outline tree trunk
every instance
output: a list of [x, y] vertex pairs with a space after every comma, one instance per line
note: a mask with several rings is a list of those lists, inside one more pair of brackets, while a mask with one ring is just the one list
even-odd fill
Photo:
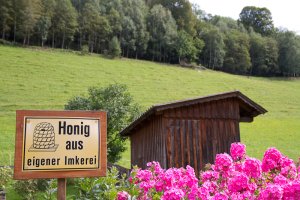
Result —
[[80, 31], [79, 34], [79, 47], [81, 51], [82, 48], [82, 31]]
[[159, 56], [159, 62], [161, 62], [161, 56], [162, 52], [161, 43], [159, 45], [159, 53], [160, 51]]
[[65, 30], [63, 33], [62, 44], [61, 49], [65, 48], [64, 47], [65, 37]]
[[16, 40], [16, 15], [14, 18], [14, 44]]
[[2, 38], [4, 41], [5, 38], [5, 34], [4, 23], [3, 21], [2, 32]]
[[54, 48], [54, 29], [52, 32], [52, 48]]
[[212, 53], [211, 40], [210, 42], [210, 46], [209, 55], [210, 53], [209, 58], [209, 64], [208, 66], [210, 69], [211, 65], [211, 61]]
[[27, 37], [27, 44], [29, 47], [30, 43], [30, 34], [28, 32]]
[[96, 53], [98, 53], [98, 49], [97, 47], [98, 45], [97, 44], [98, 40], [97, 42], [97, 38], [96, 34], [94, 34], [94, 38], [93, 49], [94, 51], [94, 47], [96, 49]]
[[43, 48], [44, 45], [44, 41], [42, 36], [41, 38], [41, 45]]
[[88, 43], [89, 51], [91, 54], [91, 38], [90, 33], [88, 37]]
[[26, 35], [24, 35], [23, 40], [23, 46], [25, 46], [26, 42]]

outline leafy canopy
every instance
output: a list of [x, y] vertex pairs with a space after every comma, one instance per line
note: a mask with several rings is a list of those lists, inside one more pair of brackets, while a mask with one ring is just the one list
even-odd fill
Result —
[[103, 110], [107, 112], [108, 116], [107, 136], [108, 148], [108, 161], [114, 163], [118, 161], [121, 157], [121, 153], [126, 150], [125, 143], [125, 139], [118, 134], [123, 129], [139, 115], [140, 109], [138, 105], [134, 102], [132, 97], [128, 91], [126, 85], [118, 84], [113, 84], [106, 87], [92, 87], [88, 89], [88, 96], [77, 96], [69, 100], [65, 107], [66, 110]]

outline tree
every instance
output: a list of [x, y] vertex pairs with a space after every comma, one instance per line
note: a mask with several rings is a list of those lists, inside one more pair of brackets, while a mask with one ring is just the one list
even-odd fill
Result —
[[136, 44], [136, 39], [137, 35], [136, 28], [135, 24], [131, 18], [127, 16], [124, 16], [122, 22], [122, 27], [121, 40], [121, 44], [123, 51], [123, 55], [127, 57], [129, 57], [129, 52], [131, 51], [135, 51], [136, 49], [135, 42]]
[[274, 31], [274, 26], [273, 24], [271, 12], [266, 8], [262, 8], [251, 6], [247, 6], [245, 7], [244, 7], [239, 16], [239, 21], [247, 28], [253, 27], [254, 30], [259, 33], [265, 36], [265, 35], [269, 35], [273, 33]]
[[109, 11], [108, 15], [107, 16], [109, 23], [111, 27], [112, 33], [111, 31], [112, 36], [115, 36], [120, 37], [120, 34], [122, 30], [122, 20], [120, 12], [118, 12], [115, 8], [111, 8]]
[[263, 37], [259, 34], [252, 32], [250, 35], [250, 54], [252, 66], [250, 71], [250, 75], [275, 75], [279, 72], [278, 65], [278, 49], [276, 40], [272, 38], [268, 37]]
[[174, 41], [175, 43], [177, 36], [177, 28], [176, 23], [169, 10], [160, 5], [155, 5], [150, 11], [147, 21], [147, 24], [150, 35], [150, 46], [149, 50], [152, 55], [152, 61], [157, 56], [159, 61], [162, 61], [162, 58], [166, 59], [166, 54], [171, 51], [171, 49], [175, 47]]
[[203, 48], [203, 44], [201, 40], [197, 38], [194, 41], [193, 39], [189, 34], [184, 31], [179, 31], [178, 36], [176, 43], [176, 48], [178, 55], [178, 59], [179, 64], [181, 62], [181, 58], [185, 58], [189, 60], [189, 61], [193, 61], [196, 60], [199, 52]]
[[77, 13], [75, 9], [72, 5], [70, 1], [71, 0], [56, 0], [56, 4], [55, 9], [54, 16], [52, 20], [52, 28], [51, 26], [52, 32], [52, 47], [54, 47], [55, 35], [56, 34], [58, 35], [61, 40], [61, 48], [65, 48], [65, 42], [67, 39], [71, 41], [72, 41], [78, 24], [77, 23]]
[[121, 153], [125, 151], [125, 138], [121, 137], [119, 133], [124, 128], [138, 116], [139, 112], [139, 106], [134, 102], [132, 97], [129, 93], [127, 87], [124, 85], [115, 84], [104, 87], [93, 87], [88, 89], [88, 96], [78, 96], [71, 99], [68, 102], [65, 106], [65, 110], [104, 110], [108, 112], [107, 140], [108, 144], [108, 161], [114, 163], [118, 161], [121, 157]]
[[280, 30], [276, 35], [276, 39], [278, 43], [279, 53], [278, 61], [280, 70], [283, 75], [286, 76], [299, 76], [300, 72], [300, 37], [293, 32], [291, 31], [284, 30]]
[[20, 13], [21, 17], [20, 18], [21, 20], [19, 30], [20, 28], [20, 32], [23, 37], [23, 42], [24, 46], [27, 42], [28, 45], [30, 42], [30, 38], [32, 34], [38, 20], [41, 14], [41, 0], [21, 0], [24, 7], [21, 9]]
[[12, 20], [13, 22], [11, 30], [12, 28], [13, 30], [13, 42], [16, 42], [17, 36], [17, 31], [19, 27], [19, 24], [22, 23], [22, 18], [21, 20], [22, 16], [21, 14], [22, 12], [23, 7], [24, 9], [24, 4], [23, 6], [24, 1], [16, 0], [11, 0], [12, 2]]
[[117, 37], [115, 37], [117, 36], [113, 37], [109, 44], [109, 52], [108, 50], [109, 55], [111, 55], [113, 57], [119, 57], [121, 53], [120, 43], [119, 42]]
[[49, 33], [50, 28], [52, 24], [51, 22], [54, 14], [55, 2], [55, 0], [42, 0], [41, 16], [40, 17], [37, 22], [37, 27], [38, 33], [40, 36], [41, 42], [41, 46], [44, 46], [44, 42], [47, 41]]
[[248, 31], [244, 28], [243, 24], [239, 23], [235, 20], [231, 18], [228, 17], [214, 16], [208, 21], [212, 24], [219, 28], [220, 31], [225, 34], [232, 30], [237, 30], [241, 32], [246, 32]]
[[82, 18], [81, 23], [82, 21], [81, 27], [88, 37], [88, 43], [90, 51], [91, 52], [93, 52], [94, 48], [95, 41], [97, 37], [97, 32], [103, 27], [100, 27], [100, 20], [102, 19], [100, 16], [100, 10], [98, 1], [90, 0], [86, 2], [83, 7], [81, 17]]
[[205, 43], [205, 45], [202, 52], [200, 57], [201, 62], [203, 65], [213, 69], [218, 68], [222, 68], [225, 54], [225, 46], [223, 38], [223, 36], [219, 30], [219, 29], [209, 24], [203, 23], [205, 24], [199, 25], [197, 36], [198, 35]]
[[249, 51], [250, 46], [249, 42], [249, 38], [247, 34], [243, 33], [240, 32], [236, 30], [231, 30], [226, 36], [225, 42], [226, 48], [226, 52], [224, 60], [223, 69], [225, 71], [233, 73], [242, 74], [246, 74], [250, 68], [251, 66], [251, 61]]
[[122, 22], [121, 45], [122, 43], [123, 53], [126, 51], [127, 58], [130, 54], [130, 52], [134, 53], [135, 57], [137, 58], [139, 53], [144, 53], [146, 49], [149, 38], [149, 34], [147, 31], [146, 22], [146, 18], [148, 11], [144, 1], [142, 0], [125, 0], [121, 2], [123, 6], [122, 13], [124, 16]]
[[191, 3], [187, 0], [154, 0], [151, 5], [156, 4], [160, 4], [166, 8], [171, 11], [172, 15], [175, 20], [178, 27], [178, 30], [183, 30], [190, 34], [192, 36], [194, 36], [195, 32], [196, 17], [193, 12]]
[[2, 39], [5, 39], [5, 35], [6, 31], [8, 31], [10, 27], [9, 28], [9, 24], [12, 19], [11, 13], [12, 9], [12, 2], [9, 0], [0, 0], [0, 26], [2, 30]]

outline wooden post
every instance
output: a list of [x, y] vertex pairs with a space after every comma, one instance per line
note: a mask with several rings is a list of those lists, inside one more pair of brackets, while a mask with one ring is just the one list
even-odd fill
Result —
[[58, 178], [57, 194], [57, 200], [66, 200], [66, 179], [64, 178]]

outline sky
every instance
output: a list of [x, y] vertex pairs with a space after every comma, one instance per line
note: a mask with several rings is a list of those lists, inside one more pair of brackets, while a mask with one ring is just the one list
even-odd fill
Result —
[[201, 9], [210, 14], [223, 16], [228, 17], [235, 19], [239, 19], [239, 14], [244, 7], [247, 6], [266, 7], [271, 11], [273, 20], [275, 27], [282, 27], [297, 32], [300, 36], [300, 1], [296, 0], [283, 0], [285, 1], [279, 0], [190, 0], [191, 3], [194, 3], [199, 5]]

